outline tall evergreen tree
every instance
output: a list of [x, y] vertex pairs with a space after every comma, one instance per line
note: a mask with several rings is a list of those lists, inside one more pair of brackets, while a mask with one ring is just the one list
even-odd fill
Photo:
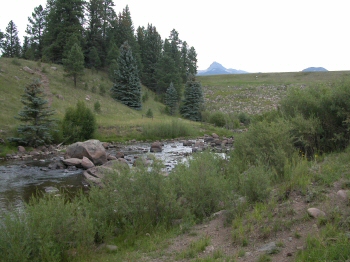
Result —
[[186, 82], [188, 75], [188, 66], [189, 62], [188, 57], [188, 48], [187, 43], [185, 40], [183, 43], [182, 41], [181, 55], [180, 72], [181, 77], [183, 82]]
[[21, 101], [24, 105], [22, 111], [15, 118], [23, 122], [18, 128], [19, 137], [14, 138], [10, 138], [9, 140], [16, 143], [28, 146], [36, 147], [52, 141], [52, 137], [50, 132], [53, 126], [55, 121], [51, 118], [54, 113], [54, 111], [49, 108], [47, 100], [45, 100], [44, 94], [39, 80], [34, 80], [33, 82], [25, 87], [25, 91], [22, 97]]
[[32, 49], [30, 43], [29, 37], [25, 36], [24, 39], [23, 45], [21, 51], [21, 57], [25, 59], [30, 59], [30, 60], [34, 59], [34, 54]]
[[1, 32], [1, 28], [0, 30], [0, 47], [1, 49], [3, 42], [4, 34], [5, 33]]
[[188, 54], [188, 63], [187, 68], [188, 66], [188, 72], [187, 70], [188, 75], [196, 75], [197, 73], [197, 54], [194, 47], [192, 46], [189, 51]]
[[141, 75], [142, 69], [142, 65], [141, 58], [140, 49], [135, 36], [135, 31], [130, 12], [128, 5], [123, 9], [124, 10], [120, 13], [119, 13], [117, 18], [113, 23], [113, 30], [111, 30], [110, 34], [110, 38], [114, 40], [116, 42], [117, 46], [121, 46], [125, 41], [127, 41], [132, 50], [133, 56], [136, 61], [139, 72], [138, 71], [139, 75]]
[[63, 59], [64, 70], [65, 70], [67, 74], [65, 75], [70, 76], [72, 76], [74, 80], [74, 85], [76, 88], [77, 79], [79, 75], [83, 75], [84, 73], [84, 56], [81, 48], [76, 42], [72, 47], [66, 59]]
[[161, 56], [158, 60], [156, 64], [156, 71], [155, 73], [157, 81], [157, 94], [164, 94], [172, 81], [178, 93], [179, 97], [181, 93], [181, 85], [182, 81], [179, 73], [179, 69], [176, 65], [175, 61], [172, 56], [171, 51], [171, 44], [168, 39], [165, 39], [163, 47], [163, 51]]
[[194, 76], [193, 75], [189, 75], [188, 80], [186, 83], [184, 93], [184, 98], [183, 103], [180, 110], [181, 114], [183, 117], [193, 121], [200, 121], [201, 119], [201, 112], [202, 106], [204, 102], [202, 89], [201, 84], [200, 82], [196, 81]]
[[20, 57], [21, 47], [19, 39], [18, 34], [17, 28], [13, 21], [14, 20], [11, 20], [6, 28], [6, 30], [4, 36], [4, 41], [3, 41], [1, 46], [2, 50], [2, 56], [5, 57]]
[[167, 90], [166, 93], [165, 100], [165, 104], [168, 106], [170, 115], [174, 115], [175, 114], [178, 102], [178, 95], [176, 90], [173, 85], [173, 83], [170, 83], [170, 85]]
[[78, 37], [79, 44], [82, 45], [82, 37], [83, 29], [82, 24], [84, 17], [84, 10], [85, 0], [73, 0], [69, 1], [65, 0], [48, 0], [46, 8], [47, 15], [46, 20], [46, 24], [44, 36], [44, 44], [45, 42], [44, 54], [46, 59], [55, 63], [61, 63], [65, 52], [68, 56], [71, 46], [66, 45], [66, 44], [73, 34]]
[[136, 61], [133, 56], [132, 50], [127, 41], [120, 47], [120, 55], [118, 59], [118, 70], [116, 71], [115, 80], [114, 84], [111, 90], [113, 98], [130, 107], [136, 109], [141, 109], [141, 84], [138, 75], [137, 65]]
[[96, 47], [92, 47], [90, 50], [88, 57], [89, 57], [89, 66], [92, 68], [97, 70], [101, 68], [101, 60], [100, 58], [97, 50]]
[[[142, 44], [140, 42], [141, 51], [141, 55], [143, 67], [142, 74], [142, 83], [152, 90], [156, 92], [157, 86], [157, 79], [156, 72], [157, 64], [162, 54], [162, 48], [163, 44], [160, 36], [156, 29], [152, 24], [148, 24], [147, 29], [142, 33], [144, 33], [143, 37]], [[138, 37], [138, 42], [141, 37], [139, 32]]]
[[26, 32], [29, 36], [30, 41], [30, 45], [33, 50], [34, 54], [34, 59], [41, 59], [42, 55], [43, 45], [43, 36], [45, 28], [46, 18], [46, 10], [41, 6], [43, 5], [38, 5], [40, 6], [34, 8], [34, 12], [32, 12], [32, 16], [27, 18], [29, 19], [28, 20], [29, 24], [27, 25]]

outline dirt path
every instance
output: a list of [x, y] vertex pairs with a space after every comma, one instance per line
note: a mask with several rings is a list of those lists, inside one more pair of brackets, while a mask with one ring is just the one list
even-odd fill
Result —
[[44, 93], [48, 101], [48, 106], [50, 107], [52, 103], [53, 99], [53, 96], [50, 90], [49, 84], [49, 80], [47, 76], [40, 70], [39, 69], [35, 69], [35, 74], [39, 76], [41, 80], [41, 84], [44, 90]]

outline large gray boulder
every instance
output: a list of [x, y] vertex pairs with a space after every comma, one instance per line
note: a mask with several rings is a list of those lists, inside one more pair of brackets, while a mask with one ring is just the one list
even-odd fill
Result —
[[89, 141], [81, 142], [77, 142], [69, 146], [68, 147], [66, 153], [66, 158], [76, 158], [83, 159], [84, 156], [91, 160], [92, 161], [94, 165], [102, 165], [107, 162], [107, 156], [105, 148], [103, 147], [103, 143], [102, 143], [98, 140], [87, 140]]

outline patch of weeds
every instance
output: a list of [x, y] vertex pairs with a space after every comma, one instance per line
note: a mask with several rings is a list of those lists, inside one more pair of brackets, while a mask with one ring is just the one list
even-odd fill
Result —
[[270, 256], [266, 254], [261, 254], [263, 255], [260, 255], [257, 261], [258, 262], [268, 262], [272, 261]]
[[18, 58], [14, 58], [11, 62], [12, 64], [17, 66], [21, 66], [21, 63]]
[[188, 259], [195, 258], [198, 254], [199, 253], [204, 251], [206, 247], [210, 244], [210, 238], [208, 237], [204, 237], [200, 239], [200, 240], [192, 242], [186, 250], [180, 253], [176, 256], [176, 259]]
[[244, 249], [240, 249], [238, 252], [237, 256], [241, 258], [242, 257], [244, 257], [246, 252], [245, 251]]
[[294, 234], [294, 236], [296, 239], [300, 239], [301, 238], [301, 234], [300, 233], [296, 231]]
[[286, 246], [285, 245], [283, 241], [278, 241], [276, 244], [276, 245], [278, 248], [282, 248]]

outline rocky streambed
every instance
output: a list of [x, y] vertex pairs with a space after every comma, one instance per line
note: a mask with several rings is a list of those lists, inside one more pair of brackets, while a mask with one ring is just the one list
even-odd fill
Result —
[[[43, 147], [27, 153], [24, 148], [20, 147], [18, 153], [9, 155], [4, 159], [0, 160], [0, 213], [12, 207], [17, 208], [21, 208], [25, 202], [28, 202], [31, 196], [37, 192], [58, 194], [63, 191], [73, 195], [81, 189], [88, 190], [89, 184], [99, 182], [98, 171], [87, 172], [92, 168], [102, 168], [106, 163], [107, 165], [113, 161], [119, 161], [126, 164], [130, 167], [134, 166], [138, 159], [143, 158], [150, 154], [163, 161], [164, 165], [164, 172], [169, 173], [177, 164], [185, 161], [192, 153], [210, 149], [215, 152], [223, 154], [232, 149], [233, 142], [233, 138], [220, 138], [215, 134], [191, 140], [183, 140], [179, 139], [155, 142], [151, 143], [132, 141], [128, 144], [112, 143], [100, 143], [105, 151], [106, 160], [94, 160], [93, 157], [85, 157], [78, 158], [67, 154], [71, 145], [67, 148], [61, 147], [57, 148], [52, 146], [49, 148]], [[83, 159], [87, 158], [89, 165], [83, 168], [82, 163]], [[75, 159], [72, 163], [71, 159]]]

